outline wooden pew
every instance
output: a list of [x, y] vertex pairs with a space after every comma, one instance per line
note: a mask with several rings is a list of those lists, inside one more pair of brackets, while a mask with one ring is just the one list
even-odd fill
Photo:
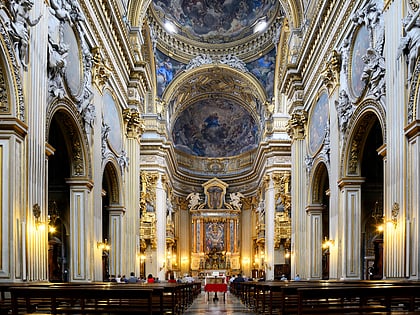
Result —
[[153, 292], [162, 289], [142, 288], [143, 287], [113, 286], [84, 285], [82, 286], [60, 286], [38, 287], [10, 287], [12, 303], [12, 315], [19, 315], [20, 305], [24, 304], [28, 314], [34, 310], [31, 307], [31, 302], [34, 298], [39, 302], [44, 301], [45, 305], [49, 306], [51, 314], [85, 314], [106, 313], [110, 314], [131, 313], [153, 314], [152, 304], [153, 298]]
[[374, 312], [390, 312], [393, 308], [393, 301], [398, 301], [398, 307], [404, 306], [405, 310], [410, 311], [414, 311], [415, 307], [415, 299], [420, 297], [420, 286], [414, 285], [370, 285], [354, 285], [330, 286], [305, 287], [297, 288], [298, 296], [298, 314], [303, 314], [308, 313], [313, 314], [317, 313], [322, 314], [334, 312], [361, 312], [365, 313]]

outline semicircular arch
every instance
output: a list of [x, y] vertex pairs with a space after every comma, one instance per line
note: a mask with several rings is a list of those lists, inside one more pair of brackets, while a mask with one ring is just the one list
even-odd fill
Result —
[[69, 159], [71, 162], [71, 168], [70, 175], [73, 177], [82, 177], [92, 179], [92, 168], [89, 156], [90, 156], [89, 142], [86, 134], [84, 130], [84, 124], [80, 115], [75, 109], [75, 105], [66, 99], [50, 104], [47, 111], [46, 122], [46, 141], [48, 144], [49, 132], [53, 118], [56, 118], [60, 123], [59, 125], [63, 132], [66, 138], [66, 145], [70, 154]]
[[103, 180], [106, 181], [106, 186], [108, 189], [107, 193], [109, 198], [110, 205], [121, 205], [123, 199], [122, 196], [122, 189], [121, 178], [119, 170], [119, 165], [115, 159], [109, 157], [104, 161], [103, 166], [104, 164], [103, 173]]
[[23, 87], [19, 73], [20, 73], [20, 66], [17, 61], [16, 56], [11, 44], [7, 29], [1, 21], [0, 24], [0, 63], [1, 87], [4, 94], [0, 95], [2, 107], [2, 115], [9, 115], [17, 118], [25, 122], [25, 108], [23, 91]]
[[342, 154], [341, 158], [342, 162], [341, 177], [361, 176], [361, 162], [366, 140], [372, 127], [373, 127], [377, 118], [381, 126], [383, 143], [386, 143], [386, 133], [385, 112], [383, 106], [378, 102], [371, 100], [366, 100], [357, 107], [349, 122], [350, 129], [349, 127], [344, 137]]
[[324, 158], [320, 158], [316, 160], [315, 159], [312, 169], [313, 170], [310, 177], [309, 198], [309, 202], [312, 204], [322, 204], [323, 200], [323, 196], [325, 192], [323, 189], [325, 187], [329, 187], [329, 176], [328, 163]]
[[[264, 88], [258, 80], [249, 73], [245, 73], [226, 65], [212, 65], [204, 65], [191, 70], [183, 72], [170, 83], [162, 96], [162, 101], [167, 105], [171, 104], [171, 108], [168, 108], [169, 116], [178, 111], [188, 102], [193, 99], [197, 99], [204, 95], [208, 95], [209, 93], [226, 95], [230, 94], [231, 96], [241, 100], [245, 103], [252, 103], [252, 101], [258, 100], [259, 104], [265, 104], [267, 101], [267, 96]], [[253, 108], [247, 108], [250, 112]]]

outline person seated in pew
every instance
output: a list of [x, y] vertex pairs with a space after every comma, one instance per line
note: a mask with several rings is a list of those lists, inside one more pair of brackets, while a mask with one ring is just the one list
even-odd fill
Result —
[[154, 283], [155, 281], [155, 280], [152, 274], [149, 274], [147, 278], [147, 283]]
[[236, 283], [241, 282], [245, 282], [245, 280], [242, 275], [243, 274], [238, 274], [236, 278], [235, 278], [233, 282]]
[[130, 275], [129, 280], [128, 278], [127, 283], [136, 283], [138, 282], [138, 278], [136, 277], [134, 272], [131, 272]]

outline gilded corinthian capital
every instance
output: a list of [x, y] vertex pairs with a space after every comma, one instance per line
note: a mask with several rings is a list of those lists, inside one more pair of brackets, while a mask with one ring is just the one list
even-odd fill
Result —
[[126, 134], [128, 138], [133, 138], [131, 139], [139, 138], [143, 132], [144, 130], [144, 126], [143, 121], [140, 117], [140, 114], [137, 108], [128, 108], [123, 111], [123, 114], [124, 120], [126, 124]]
[[102, 93], [102, 91], [109, 78], [111, 74], [111, 70], [106, 64], [105, 60], [102, 55], [100, 47], [94, 47], [92, 50], [93, 57], [92, 76], [92, 80], [98, 91]]
[[305, 124], [307, 120], [307, 115], [305, 111], [299, 110], [293, 113], [290, 118], [286, 127], [288, 133], [290, 137], [294, 140], [300, 140], [304, 139], [305, 135]]
[[324, 69], [321, 74], [324, 85], [327, 87], [330, 93], [339, 85], [339, 81], [340, 77], [339, 78], [341, 67], [341, 57], [340, 53], [336, 50], [333, 50], [326, 64]]

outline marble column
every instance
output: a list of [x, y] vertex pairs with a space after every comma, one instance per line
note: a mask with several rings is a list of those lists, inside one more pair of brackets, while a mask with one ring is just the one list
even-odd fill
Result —
[[[395, 204], [398, 208], [398, 214], [396, 215], [397, 225], [387, 224], [384, 227], [384, 277], [401, 278], [406, 276], [406, 242], [410, 240], [406, 239], [406, 226], [405, 218], [409, 218], [406, 200], [406, 193], [410, 192], [412, 187], [407, 186], [407, 182], [413, 173], [408, 171], [412, 162], [407, 154], [408, 150], [407, 140], [404, 136], [403, 132], [407, 119], [407, 103], [409, 95], [407, 87], [407, 67], [405, 57], [397, 58], [398, 46], [403, 35], [402, 20], [407, 14], [408, 1], [393, 1], [384, 12], [384, 18], [387, 22], [383, 25], [386, 39], [384, 47], [386, 75], [386, 114], [386, 126], [388, 126], [386, 136], [386, 162], [384, 166], [384, 212], [385, 220], [391, 220]], [[418, 164], [413, 167], [418, 169]]]
[[407, 155], [410, 162], [406, 173], [411, 174], [408, 179], [407, 202], [408, 211], [406, 221], [406, 241], [407, 247], [406, 276], [416, 280], [420, 279], [420, 224], [420, 194], [418, 193], [420, 190], [420, 168], [418, 167], [420, 164], [420, 120], [416, 120], [409, 125], [406, 129], [406, 133], [409, 143]]
[[90, 252], [93, 250], [91, 244], [96, 244], [94, 238], [92, 226], [88, 223], [92, 221], [93, 215], [91, 207], [89, 207], [89, 194], [93, 186], [91, 182], [83, 178], [73, 178], [67, 180], [67, 183], [70, 187], [70, 246], [72, 255], [71, 255], [69, 264], [70, 270], [69, 277], [70, 281], [88, 281], [92, 279], [91, 269], [89, 263], [90, 261], [89, 257], [94, 253]]
[[361, 261], [360, 257], [361, 231], [361, 186], [364, 181], [364, 178], [349, 178], [345, 179], [342, 179], [339, 183], [342, 204], [340, 208], [340, 216], [342, 219], [342, 225], [343, 227], [339, 234], [339, 238], [343, 240], [340, 255], [342, 255], [342, 274], [340, 278], [345, 279], [361, 279]]
[[[27, 236], [27, 266], [21, 266], [29, 273], [23, 278], [30, 281], [38, 281], [47, 280], [48, 229], [41, 230], [37, 230], [33, 233], [34, 222], [32, 209], [35, 204], [39, 204], [41, 211], [41, 215], [40, 220], [45, 223], [47, 220], [48, 210], [47, 189], [48, 185], [47, 178], [47, 169], [45, 144], [46, 134], [46, 121], [47, 89], [44, 87], [48, 86], [46, 73], [47, 65], [48, 27], [48, 19], [42, 18], [38, 24], [30, 28], [30, 48], [29, 52], [37, 52], [36, 54], [29, 53], [29, 63], [28, 72], [23, 72], [23, 78], [25, 101], [25, 106], [28, 129], [27, 148], [27, 153], [25, 159], [27, 158], [28, 190], [27, 207], [27, 230], [22, 232], [30, 233]], [[33, 20], [41, 15], [48, 16], [48, 11], [43, 1], [37, 1], [30, 12], [31, 20]]]
[[292, 208], [291, 217], [292, 224], [291, 241], [291, 275], [299, 274], [302, 279], [309, 277], [308, 261], [306, 258], [310, 254], [307, 250], [306, 227], [307, 229], [306, 198], [302, 197], [307, 195], [307, 173], [305, 167], [306, 147], [305, 136], [306, 112], [297, 110], [292, 116], [288, 123], [288, 133], [292, 140], [291, 154], [292, 158], [291, 181], [291, 210]]
[[166, 261], [166, 210], [166, 201], [167, 197], [163, 185], [164, 180], [160, 174], [156, 187], [156, 238], [157, 242], [156, 255], [156, 265], [157, 269], [155, 273], [159, 279], [164, 279], [166, 268], [163, 266]]
[[308, 241], [309, 253], [308, 261], [310, 270], [309, 279], [314, 280], [318, 280], [322, 279], [322, 237], [323, 233], [322, 228], [322, 217], [323, 205], [312, 205], [307, 208], [307, 213], [309, 217], [309, 227], [307, 230], [306, 236]]
[[[128, 252], [126, 248], [120, 245], [123, 244], [122, 240], [128, 235], [122, 233], [124, 229], [122, 224], [125, 209], [121, 207], [110, 206], [107, 209], [109, 217], [109, 240], [111, 248], [109, 252], [109, 271], [110, 275], [114, 275], [123, 274], [122, 265], [123, 257], [130, 256], [135, 256], [134, 253]], [[129, 270], [130, 272], [135, 270]], [[135, 274], [138, 275], [138, 273]]]
[[267, 187], [265, 193], [265, 260], [266, 266], [265, 270], [266, 276], [266, 280], [274, 280], [274, 247], [275, 225], [275, 191], [274, 182], [271, 176], [267, 176]]
[[126, 211], [124, 221], [124, 232], [125, 236], [124, 248], [130, 255], [124, 255], [123, 268], [127, 273], [133, 271], [138, 275], [140, 274], [140, 251], [139, 247], [140, 211], [140, 207], [139, 203], [140, 197], [140, 172], [139, 168], [140, 162], [140, 145], [139, 138], [141, 134], [141, 127], [140, 114], [136, 108], [130, 108], [124, 111], [124, 120], [126, 123], [126, 137], [125, 144], [128, 161], [128, 168], [123, 170], [123, 176], [126, 194], [125, 199]]

